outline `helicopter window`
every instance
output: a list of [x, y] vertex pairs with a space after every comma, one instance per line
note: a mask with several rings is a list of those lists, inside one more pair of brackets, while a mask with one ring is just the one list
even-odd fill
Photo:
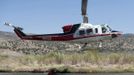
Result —
[[85, 30], [80, 30], [79, 33], [79, 35], [84, 35], [85, 34]]
[[98, 33], [98, 29], [96, 27], [95, 29], [95, 33]]
[[102, 33], [106, 33], [107, 29], [104, 27], [102, 27]]
[[86, 30], [87, 34], [92, 34], [93, 32], [93, 30], [92, 29], [88, 29]]

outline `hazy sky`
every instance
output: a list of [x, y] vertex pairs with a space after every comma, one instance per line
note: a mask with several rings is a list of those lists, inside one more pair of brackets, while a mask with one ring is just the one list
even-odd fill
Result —
[[[3, 25], [5, 21], [7, 21], [18, 26], [20, 26], [24, 28], [24, 32], [29, 33], [40, 33], [38, 34], [45, 33], [57, 33], [62, 32], [62, 28], [61, 27], [68, 24], [73, 24], [80, 23], [82, 22], [81, 11], [81, 0], [0, 0], [0, 31], [8, 31], [12, 32], [12, 28], [7, 27]], [[109, 24], [112, 29], [121, 31], [125, 33], [134, 33], [134, 0], [88, 0], [88, 10], [89, 22], [92, 24], [105, 24], [103, 23]]]

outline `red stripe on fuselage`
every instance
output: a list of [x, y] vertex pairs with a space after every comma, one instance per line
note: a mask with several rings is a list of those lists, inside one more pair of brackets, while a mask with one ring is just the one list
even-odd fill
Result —
[[[111, 36], [112, 34], [97, 34], [89, 35], [85, 35], [78, 37], [74, 37], [74, 34], [62, 34], [64, 33], [57, 34], [53, 34], [39, 35], [25, 35], [24, 37], [23, 33], [22, 35], [20, 31], [16, 30], [15, 29], [16, 34], [22, 39], [27, 40], [37, 40], [50, 41], [67, 41], [80, 39], [87, 38], [95, 37], [104, 36]], [[119, 33], [113, 33], [113, 34], [120, 35], [122, 34]]]

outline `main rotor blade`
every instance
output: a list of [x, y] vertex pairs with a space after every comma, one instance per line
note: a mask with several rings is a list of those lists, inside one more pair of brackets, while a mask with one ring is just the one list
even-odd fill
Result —
[[88, 23], [87, 10], [87, 6], [88, 0], [82, 0], [82, 5], [81, 10], [83, 18], [83, 23]]
[[87, 15], [87, 4], [88, 0], [82, 0], [82, 8], [81, 6], [82, 15]]

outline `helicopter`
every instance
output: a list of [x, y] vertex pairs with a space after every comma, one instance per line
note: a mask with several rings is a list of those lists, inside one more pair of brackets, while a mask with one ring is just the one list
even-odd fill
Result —
[[88, 21], [87, 10], [88, 0], [82, 0], [81, 9], [82, 16], [83, 18], [83, 22], [78, 24], [76, 24], [66, 25], [62, 27], [63, 31], [62, 33], [46, 34], [26, 34], [22, 31], [23, 29], [23, 28], [15, 26], [7, 22], [4, 24], [6, 25], [14, 28], [14, 31], [20, 39], [25, 40], [33, 40], [48, 41], [60, 41], [75, 42], [80, 42], [85, 44], [85, 45], [90, 42], [99, 41], [115, 38], [123, 34], [122, 33], [122, 32], [114, 30], [113, 30], [106, 24], [94, 25], [89, 23]]

